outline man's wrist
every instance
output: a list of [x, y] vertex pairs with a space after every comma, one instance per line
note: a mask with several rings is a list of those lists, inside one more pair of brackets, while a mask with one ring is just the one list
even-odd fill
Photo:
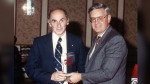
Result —
[[82, 74], [80, 72], [79, 75], [80, 80], [82, 80]]
[[53, 75], [52, 73], [51, 78], [51, 80], [54, 80]]

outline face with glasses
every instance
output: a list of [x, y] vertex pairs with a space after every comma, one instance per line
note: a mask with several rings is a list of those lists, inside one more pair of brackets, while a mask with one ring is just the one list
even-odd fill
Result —
[[111, 18], [111, 15], [107, 15], [104, 9], [102, 8], [98, 9], [95, 9], [90, 12], [90, 21], [92, 25], [93, 30], [100, 35], [108, 28]]
[[69, 23], [69, 18], [66, 17], [64, 11], [57, 9], [59, 10], [55, 10], [51, 13], [50, 18], [48, 22], [50, 27], [52, 27], [53, 32], [59, 36], [60, 37], [65, 33], [66, 29], [66, 27]]

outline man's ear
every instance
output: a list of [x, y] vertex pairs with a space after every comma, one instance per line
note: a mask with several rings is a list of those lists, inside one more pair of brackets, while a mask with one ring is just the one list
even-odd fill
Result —
[[49, 20], [47, 21], [50, 27], [52, 27], [50, 21]]
[[67, 20], [67, 25], [69, 25], [69, 17]]
[[50, 23], [49, 22], [49, 26], [52, 27]]
[[111, 19], [111, 15], [108, 15], [108, 23], [110, 23]]
[[48, 23], [50, 27], [52, 27], [51, 23]]

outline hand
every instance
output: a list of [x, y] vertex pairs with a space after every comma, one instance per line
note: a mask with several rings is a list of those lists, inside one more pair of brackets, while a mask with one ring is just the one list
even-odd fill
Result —
[[54, 72], [51, 77], [51, 80], [58, 81], [56, 82], [64, 81], [66, 78], [65, 74], [63, 73], [65, 72], [59, 71], [55, 72]]
[[66, 74], [66, 76], [72, 76], [66, 80], [68, 81], [66, 82], [72, 83], [76, 83], [82, 80], [81, 73], [73, 72], [74, 73]]

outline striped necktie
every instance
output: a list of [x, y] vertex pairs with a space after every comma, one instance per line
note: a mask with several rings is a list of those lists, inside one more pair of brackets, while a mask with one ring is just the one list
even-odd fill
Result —
[[59, 38], [55, 49], [55, 55], [56, 63], [55, 61], [56, 65], [56, 68], [55, 66], [56, 71], [62, 71], [61, 58], [62, 51], [62, 47], [60, 43], [62, 40], [63, 39]]
[[[62, 40], [63, 39], [59, 38], [55, 49], [55, 62], [56, 66], [55, 67], [56, 71], [62, 71], [61, 57], [62, 51], [62, 47], [60, 43]], [[55, 82], [55, 84], [63, 84], [63, 82]]]

